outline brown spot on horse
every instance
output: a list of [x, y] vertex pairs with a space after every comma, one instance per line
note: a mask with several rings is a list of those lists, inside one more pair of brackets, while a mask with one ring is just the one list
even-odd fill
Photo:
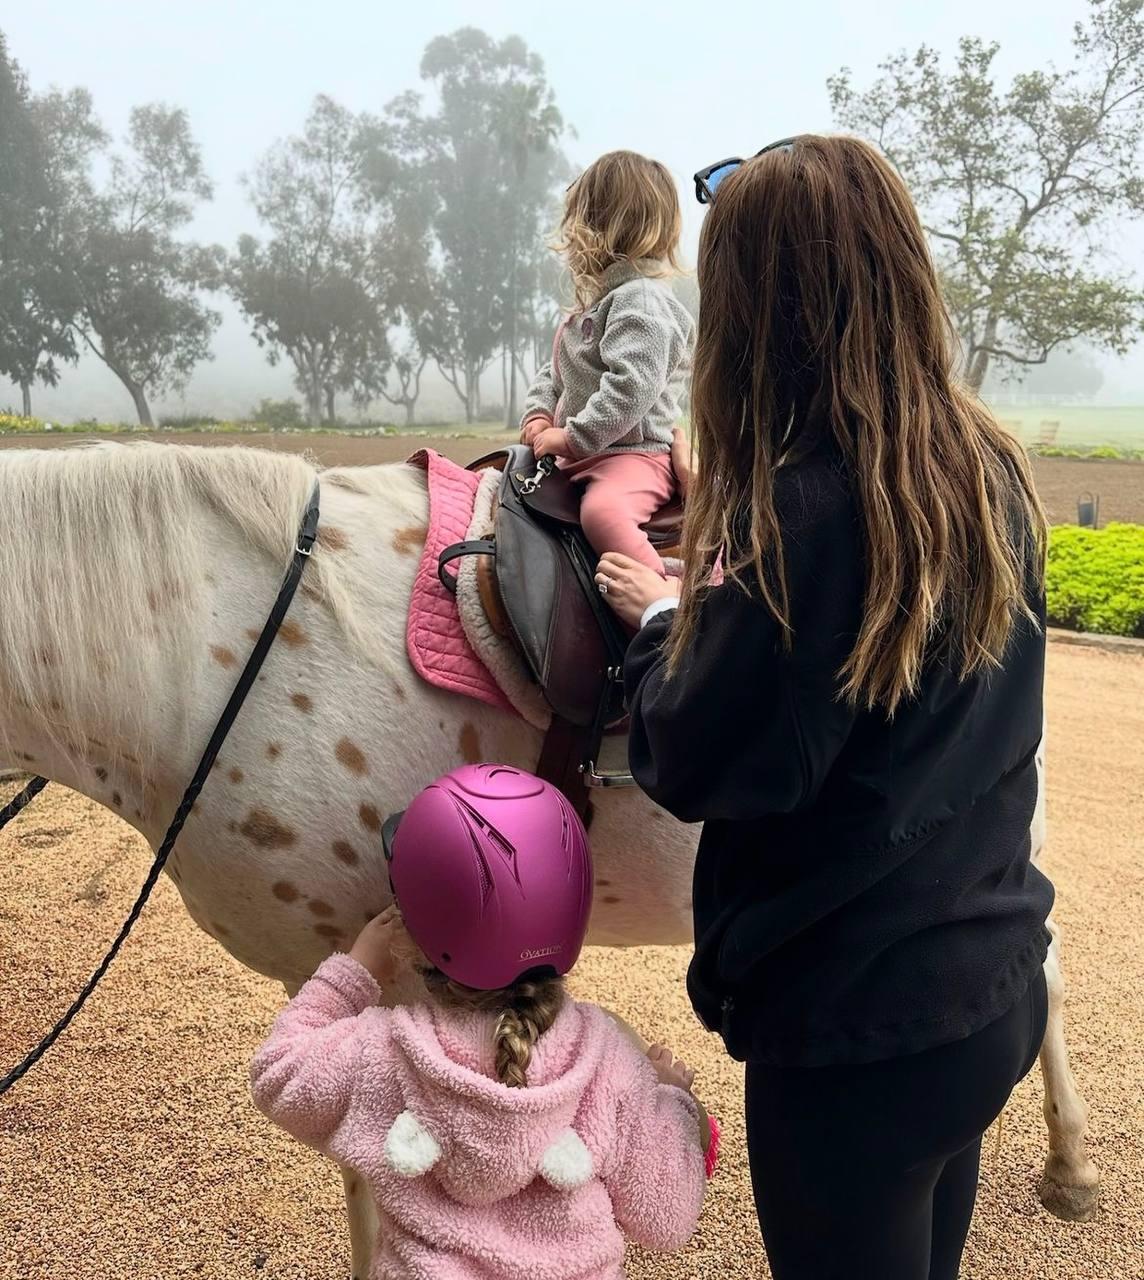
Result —
[[397, 530], [393, 535], [392, 544], [394, 550], [403, 555], [411, 555], [416, 553], [417, 549], [424, 545], [428, 534], [428, 529], [423, 526], [413, 526]]
[[272, 887], [272, 891], [275, 897], [284, 902], [291, 902], [296, 901], [299, 896], [299, 891], [292, 883], [284, 881], [278, 881]]
[[334, 854], [341, 862], [351, 866], [355, 865], [359, 862], [359, 857], [356, 851], [348, 842], [342, 841], [335, 841], [332, 846], [332, 850]]
[[315, 915], [321, 917], [328, 917], [334, 915], [334, 908], [329, 904], [320, 900], [311, 900], [308, 904], [309, 910]]
[[113, 791], [111, 799], [113, 807], [117, 809], [122, 808], [122, 795], [117, 791]]
[[349, 539], [345, 532], [337, 527], [320, 525], [317, 535], [317, 542], [323, 548], [332, 552], [339, 552], [345, 550], [349, 544]]
[[477, 728], [470, 722], [466, 721], [461, 727], [459, 735], [459, 748], [465, 763], [474, 764], [481, 762], [481, 748]]
[[297, 709], [307, 714], [312, 710], [313, 704], [310, 697], [302, 693], [293, 693], [290, 700]]
[[607, 895], [602, 898], [602, 902], [609, 905], [614, 905], [621, 902], [621, 898], [615, 895]]
[[381, 830], [382, 822], [379, 812], [373, 805], [364, 804], [359, 807], [359, 817], [362, 824], [370, 831], [377, 832]]
[[97, 779], [101, 782], [106, 782], [108, 778], [108, 772], [106, 768], [100, 766], [95, 768], [94, 772]]
[[279, 848], [292, 846], [297, 840], [296, 832], [282, 824], [275, 816], [264, 810], [254, 809], [249, 812], [239, 827], [239, 831], [255, 845], [265, 848]]
[[266, 750], [266, 754], [269, 759], [277, 759], [280, 755], [282, 750], [281, 745], [275, 742], [267, 743]]
[[245, 776], [242, 769], [235, 767], [230, 770], [228, 775], [229, 779], [232, 783], [237, 785], [243, 781]]
[[226, 647], [213, 644], [210, 648], [210, 652], [213, 659], [217, 664], [225, 668], [231, 668], [237, 665], [238, 661], [233, 651]]
[[[295, 622], [291, 620], [285, 620], [279, 627], [276, 638], [279, 639], [289, 647], [298, 648], [307, 644], [309, 639], [305, 631]], [[245, 633], [252, 642], [257, 642], [261, 634], [258, 629], [248, 628]]]
[[335, 751], [336, 758], [343, 766], [356, 775], [363, 776], [369, 772], [369, 765], [363, 752], [357, 745], [347, 738], [342, 738], [336, 746]]
[[340, 940], [343, 936], [343, 932], [338, 926], [329, 924], [319, 924], [314, 926], [314, 932], [320, 936], [333, 940]]

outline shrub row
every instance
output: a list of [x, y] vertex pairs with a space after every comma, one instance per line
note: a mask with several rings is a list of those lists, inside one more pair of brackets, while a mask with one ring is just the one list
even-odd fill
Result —
[[1067, 525], [1055, 526], [1051, 532], [1047, 573], [1047, 603], [1049, 624], [1076, 630], [1144, 638], [1144, 525], [1112, 523], [1099, 530]]

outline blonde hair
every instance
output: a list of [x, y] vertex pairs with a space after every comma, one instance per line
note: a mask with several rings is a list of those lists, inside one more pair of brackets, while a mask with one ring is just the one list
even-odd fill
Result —
[[527, 1072], [531, 1062], [532, 1050], [541, 1037], [553, 1024], [565, 1001], [564, 983], [560, 977], [524, 978], [508, 988], [492, 991], [478, 991], [453, 981], [439, 970], [433, 968], [424, 975], [428, 991], [443, 1006], [497, 1014], [493, 1034], [496, 1078], [509, 1087], [522, 1088], [527, 1087]]
[[682, 221], [676, 185], [665, 165], [633, 152], [623, 150], [606, 153], [589, 166], [568, 188], [563, 216], [553, 248], [565, 257], [573, 282], [578, 306], [587, 307], [597, 300], [605, 271], [618, 262], [654, 261], [662, 264], [659, 274], [665, 275], [680, 271], [678, 252]]
[[950, 324], [918, 214], [900, 176], [874, 148], [854, 138], [805, 135], [744, 165], [724, 180], [704, 222], [699, 253], [700, 312], [691, 401], [698, 465], [689, 493], [682, 555], [686, 566], [681, 604], [669, 641], [669, 670], [678, 672], [697, 629], [704, 584], [716, 548], [727, 547], [727, 578], [741, 588], [756, 586], [790, 641], [790, 619], [775, 491], [776, 470], [824, 431], [846, 461], [858, 497], [866, 566], [864, 610], [854, 648], [838, 673], [841, 695], [854, 706], [894, 708], [917, 690], [924, 661], [932, 653], [949, 655], [963, 676], [999, 666], [1016, 619], [1032, 617], [1026, 594], [1029, 581], [1042, 582], [1047, 527], [1023, 449], [954, 377]]

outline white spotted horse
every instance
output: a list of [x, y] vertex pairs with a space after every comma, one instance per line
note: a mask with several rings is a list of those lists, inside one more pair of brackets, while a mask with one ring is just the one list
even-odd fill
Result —
[[[295, 990], [330, 951], [349, 945], [362, 924], [391, 901], [380, 833], [385, 816], [404, 807], [423, 783], [465, 761], [494, 760], [534, 769], [544, 734], [512, 713], [434, 689], [414, 675], [405, 650], [405, 616], [429, 517], [425, 472], [407, 464], [318, 471], [298, 456], [237, 448], [102, 444], [57, 450], [0, 452], [0, 767], [36, 773], [84, 794], [115, 812], [158, 849], [282, 589], [284, 567], [300, 561], [301, 582], [254, 678], [165, 866], [193, 920], [242, 964]], [[590, 942], [608, 946], [689, 943], [691, 934], [690, 879], [698, 830], [677, 823], [635, 790], [616, 790], [595, 803], [591, 830], [597, 876]], [[1058, 1215], [1083, 1219], [1096, 1207], [1097, 1175], [1084, 1150], [1086, 1109], [1069, 1072], [1061, 1019], [1058, 933], [1049, 959], [1050, 1019], [1043, 1055], [1050, 1148], [1041, 1198]], [[371, 1243], [370, 1210], [360, 1189], [347, 1177], [355, 1275], [365, 1277]], [[317, 499], [321, 517], [308, 561], [298, 555], [299, 523]], [[1045, 840], [1041, 805], [1032, 834], [1037, 851]]]

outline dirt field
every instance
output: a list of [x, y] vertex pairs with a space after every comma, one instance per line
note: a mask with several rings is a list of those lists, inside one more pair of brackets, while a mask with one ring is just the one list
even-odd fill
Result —
[[[216, 446], [242, 444], [275, 450], [310, 451], [323, 465], [365, 465], [402, 460], [419, 447], [432, 447], [458, 461], [466, 462], [493, 448], [506, 436], [484, 430], [479, 437], [402, 436], [384, 437], [354, 437], [331, 435], [159, 435], [160, 440]], [[1039, 489], [1052, 523], [1075, 521], [1077, 497], [1087, 490], [1100, 496], [1100, 522], [1117, 521], [1144, 523], [1144, 463], [1060, 458], [1036, 458], [1034, 464]], [[36, 447], [60, 447], [87, 438], [73, 435], [41, 435], [30, 439], [13, 436], [0, 436], [0, 448], [10, 448], [33, 442]], [[146, 438], [134, 434], [126, 439]]]
[[[75, 1026], [37, 1070], [0, 1104], [0, 1278], [111, 1280], [127, 1276], [190, 1275], [227, 1280], [260, 1275], [281, 1280], [344, 1280], [349, 1264], [338, 1177], [328, 1164], [270, 1128], [248, 1102], [245, 1066], [283, 998], [276, 986], [243, 970], [187, 920], [171, 885], [164, 879], [121, 957]], [[1070, 1039], [1076, 1075], [1092, 1107], [1092, 1153], [1104, 1176], [1104, 1203], [1095, 1223], [1069, 1226], [1040, 1209], [1034, 1189], [1045, 1143], [1038, 1073], [1022, 1084], [1007, 1115], [999, 1153], [989, 1139], [979, 1206], [963, 1273], [967, 1280], [1120, 1280], [1144, 1277], [1144, 1016], [1139, 995], [1144, 988], [1144, 867], [1139, 846], [1144, 814], [1144, 657], [1053, 645], [1049, 665], [1050, 873], [1057, 884], [1070, 998]], [[39, 1037], [81, 985], [127, 911], [145, 871], [149, 854], [135, 834], [86, 800], [53, 787], [0, 838], [0, 1063], [4, 1070]], [[652, 949], [625, 953], [592, 951], [576, 971], [577, 994], [610, 1004], [651, 1036], [662, 1036], [699, 1066], [699, 1088], [726, 1126], [725, 1156], [696, 1240], [678, 1257], [631, 1259], [634, 1280], [744, 1280], [767, 1275], [752, 1212], [742, 1141], [740, 1071], [698, 1027], [683, 996], [686, 949]]]

